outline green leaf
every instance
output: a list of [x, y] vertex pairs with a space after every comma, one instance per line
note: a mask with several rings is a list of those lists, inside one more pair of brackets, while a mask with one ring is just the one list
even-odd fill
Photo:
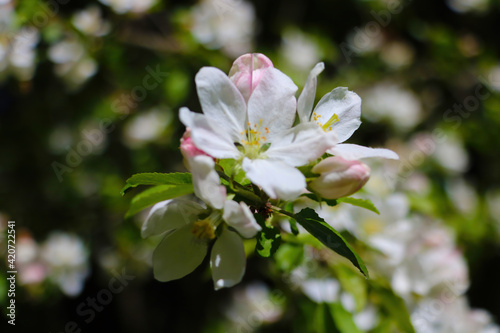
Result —
[[132, 199], [130, 207], [125, 216], [127, 218], [137, 213], [145, 208], [163, 200], [172, 199], [180, 196], [189, 194], [194, 192], [192, 184], [183, 184], [181, 185], [159, 185], [148, 189], [142, 192], [137, 195]]
[[356, 310], [361, 311], [365, 307], [367, 300], [367, 284], [365, 279], [354, 271], [351, 267], [342, 264], [335, 266], [335, 270], [337, 274], [337, 277], [343, 288], [353, 296], [356, 304]]
[[358, 329], [354, 321], [351, 313], [344, 309], [340, 303], [329, 304], [330, 311], [333, 318], [338, 331], [342, 333], [362, 333], [362, 331]]
[[301, 245], [286, 243], [281, 245], [274, 255], [274, 257], [279, 268], [281, 270], [287, 273], [289, 273], [295, 268], [300, 265], [304, 257], [304, 247]]
[[333, 320], [333, 317], [329, 305], [325, 303], [322, 303], [317, 306], [315, 314], [314, 323], [315, 328], [314, 333], [342, 333], [336, 326]]
[[369, 200], [367, 199], [363, 199], [347, 197], [345, 198], [341, 198], [337, 199], [337, 202], [342, 202], [350, 204], [356, 206], [364, 208], [373, 212], [379, 215], [380, 215], [380, 213], [373, 203]]
[[270, 257], [277, 251], [280, 246], [281, 242], [281, 234], [279, 229], [271, 226], [267, 226], [263, 217], [259, 214], [254, 214], [255, 217], [258, 223], [261, 225], [262, 229], [257, 235], [257, 243], [255, 249], [257, 254], [264, 258]]
[[379, 302], [381, 307], [385, 309], [391, 319], [395, 321], [400, 330], [406, 333], [415, 333], [409, 314], [404, 301], [389, 288], [384, 286], [380, 284], [373, 283], [372, 286]]
[[192, 177], [190, 173], [140, 173], [134, 175], [127, 179], [126, 184], [120, 193], [123, 195], [131, 188], [141, 185], [177, 185], [192, 184]]
[[360, 271], [363, 274], [369, 278], [369, 274], [363, 261], [342, 236], [333, 228], [320, 217], [317, 214], [312, 208], [305, 208], [295, 215], [296, 221], [305, 228], [308, 232], [319, 240], [323, 244], [337, 253], [351, 261]]

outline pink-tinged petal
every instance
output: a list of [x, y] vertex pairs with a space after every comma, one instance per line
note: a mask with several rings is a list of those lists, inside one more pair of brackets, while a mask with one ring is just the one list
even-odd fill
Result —
[[225, 73], [218, 69], [213, 67], [202, 67], [195, 78], [198, 95], [203, 112], [207, 118], [208, 122], [213, 126], [228, 133], [234, 142], [239, 142], [245, 128], [246, 118], [246, 102], [241, 94]]
[[341, 157], [347, 160], [357, 160], [367, 158], [371, 158], [378, 157], [382, 158], [398, 160], [399, 156], [394, 152], [388, 149], [382, 148], [373, 148], [352, 144], [339, 144], [328, 150], [328, 153]]
[[244, 54], [234, 61], [233, 65], [229, 73], [229, 77], [247, 102], [252, 93], [259, 83], [264, 70], [270, 67], [274, 67], [272, 61], [264, 55], [259, 53]]
[[227, 200], [224, 206], [223, 218], [226, 223], [237, 230], [243, 237], [248, 238], [255, 236], [257, 232], [261, 230], [260, 225], [256, 221], [252, 213], [247, 205], [243, 201], [238, 204], [238, 203], [232, 200]]
[[191, 137], [191, 130], [190, 128], [186, 128], [186, 130], [181, 139], [180, 149], [182, 154], [185, 159], [199, 155], [204, 155], [209, 156], [207, 153], [201, 150], [197, 147], [195, 145]]
[[348, 88], [342, 87], [338, 87], [333, 90], [321, 98], [313, 112], [312, 119], [324, 126], [334, 117], [339, 121], [333, 121], [329, 127], [337, 134], [339, 142], [343, 142], [349, 138], [359, 127], [361, 123], [360, 119], [361, 113], [361, 98], [355, 93], [348, 90]]
[[212, 271], [212, 275], [214, 283], [214, 287], [216, 290], [227, 287], [231, 287], [239, 283], [243, 277], [245, 271], [246, 259], [243, 242], [239, 235], [236, 233], [227, 229], [224, 229], [212, 248], [210, 264]]
[[324, 63], [321, 62], [315, 65], [315, 66], [311, 71], [308, 77], [305, 85], [298, 99], [297, 104], [297, 111], [301, 122], [308, 122], [311, 116], [311, 112], [312, 112], [316, 94], [317, 81], [317, 77], [324, 69]]
[[370, 176], [370, 168], [359, 161], [352, 161], [346, 160], [340, 157], [328, 157], [313, 167], [311, 172], [320, 174], [320, 176], [309, 183], [309, 187], [326, 199], [335, 199], [351, 195], [361, 189], [368, 180]]
[[257, 129], [270, 141], [282, 132], [291, 128], [295, 119], [296, 111], [296, 101], [295, 94], [298, 88], [290, 78], [275, 68], [269, 68], [262, 73], [259, 83], [248, 100], [248, 120], [253, 129]]
[[197, 267], [201, 264], [207, 252], [208, 243], [204, 241], [195, 238], [191, 231], [193, 225], [186, 225], [163, 238], [153, 253], [153, 266], [155, 278], [160, 281], [165, 282], [181, 278], [192, 272]]
[[206, 117], [202, 114], [191, 112], [189, 109], [182, 107], [179, 112], [179, 118], [183, 124], [191, 129], [191, 137], [193, 141], [198, 148], [211, 156], [222, 159], [227, 158], [232, 158], [236, 159], [240, 154], [232, 139], [225, 130], [215, 130], [211, 124], [207, 121]]
[[245, 158], [242, 164], [243, 169], [251, 182], [261, 187], [268, 196], [274, 199], [292, 200], [298, 197], [304, 190], [306, 186], [305, 177], [299, 170], [280, 161], [268, 159], [260, 159], [252, 160]]
[[317, 159], [325, 153], [327, 149], [335, 145], [337, 141], [334, 131], [324, 132], [320, 127], [313, 123], [307, 122], [293, 127], [289, 130], [282, 133], [280, 137], [275, 138], [266, 154], [270, 159], [274, 159], [282, 161], [291, 166], [301, 166]]

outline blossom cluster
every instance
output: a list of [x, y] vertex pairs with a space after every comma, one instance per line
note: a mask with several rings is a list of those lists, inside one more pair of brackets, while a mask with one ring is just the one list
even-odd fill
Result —
[[245, 268], [245, 255], [243, 239], [253, 238], [264, 229], [273, 228], [277, 216], [286, 213], [283, 209], [287, 203], [292, 203], [302, 196], [314, 196], [317, 201], [338, 199], [356, 193], [369, 179], [371, 169], [361, 160], [374, 157], [397, 159], [398, 155], [387, 149], [366, 147], [345, 142], [360, 125], [361, 101], [358, 95], [343, 87], [336, 88], [321, 98], [315, 106], [317, 76], [324, 70], [324, 63], [319, 63], [312, 69], [299, 97], [295, 97], [298, 88], [289, 77], [274, 67], [270, 59], [262, 54], [245, 54], [235, 61], [228, 75], [214, 67], [204, 67], [197, 74], [195, 80], [203, 114], [193, 112], [186, 108], [180, 108], [179, 118], [187, 128], [180, 145], [187, 169], [191, 172], [194, 196], [174, 198], [157, 203], [151, 210], [142, 230], [143, 237], [166, 234], [153, 255], [154, 276], [163, 282], [178, 279], [192, 272], [203, 260], [212, 242], [210, 261], [215, 288], [229, 287], [241, 282]]

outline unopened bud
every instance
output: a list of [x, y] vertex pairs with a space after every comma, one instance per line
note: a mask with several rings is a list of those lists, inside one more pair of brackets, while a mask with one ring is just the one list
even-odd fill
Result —
[[332, 157], [328, 157], [313, 167], [311, 171], [320, 174], [319, 177], [313, 180], [308, 184], [311, 189], [319, 194], [326, 199], [335, 199], [348, 196], [360, 190], [370, 177], [370, 168], [365, 164], [357, 160], [346, 160], [337, 156]]
[[266, 68], [273, 67], [271, 60], [262, 54], [256, 53], [250, 54], [250, 53], [241, 56], [235, 60], [229, 73], [229, 77], [244, 97], [247, 102], [250, 96], [257, 86]]

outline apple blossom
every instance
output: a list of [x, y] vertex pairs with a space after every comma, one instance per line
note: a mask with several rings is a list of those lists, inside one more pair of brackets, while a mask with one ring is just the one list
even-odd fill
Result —
[[397, 154], [390, 150], [381, 148], [372, 148], [351, 144], [344, 144], [343, 142], [350, 138], [353, 133], [358, 129], [361, 123], [360, 117], [361, 113], [361, 100], [359, 96], [345, 87], [339, 87], [334, 89], [329, 93], [322, 97], [313, 110], [313, 106], [316, 93], [317, 77], [324, 69], [324, 63], [318, 63], [311, 71], [301, 94], [298, 99], [297, 110], [300, 121], [304, 124], [312, 123], [317, 125], [326, 132], [334, 132], [337, 136], [338, 144], [330, 146], [327, 152], [333, 155], [337, 155], [349, 160], [354, 160], [372, 157], [379, 157], [391, 159], [398, 159]]
[[251, 182], [261, 187], [269, 197], [287, 200], [296, 198], [306, 187], [305, 177], [296, 167], [305, 165], [315, 160], [324, 154], [327, 148], [332, 147], [336, 141], [335, 134], [324, 131], [314, 124], [307, 123], [292, 127], [295, 118], [297, 101], [294, 96], [297, 88], [290, 78], [272, 66], [272, 62], [266, 56], [259, 54], [241, 56], [235, 61], [229, 77], [217, 68], [203, 67], [196, 76], [197, 91], [204, 114], [195, 113], [185, 108], [180, 109], [180, 120], [191, 129], [191, 137], [197, 147], [213, 157], [221, 159], [234, 159], [240, 164]]
[[[172, 200], [168, 200], [157, 203], [151, 210], [142, 228], [142, 236], [147, 237], [164, 234], [165, 235], [153, 254], [153, 263], [155, 278], [165, 282], [181, 278], [190, 273], [202, 262], [207, 253], [210, 242], [215, 239], [211, 254], [211, 266], [215, 289], [232, 286], [240, 282], [244, 274], [246, 258], [242, 241], [240, 235], [246, 238], [253, 237], [260, 229], [248, 207], [244, 202], [238, 203], [231, 200], [225, 200], [222, 210], [208, 208], [202, 203], [184, 197]], [[237, 232], [230, 230], [228, 226], [234, 228]], [[218, 196], [216, 190], [213, 196]]]

